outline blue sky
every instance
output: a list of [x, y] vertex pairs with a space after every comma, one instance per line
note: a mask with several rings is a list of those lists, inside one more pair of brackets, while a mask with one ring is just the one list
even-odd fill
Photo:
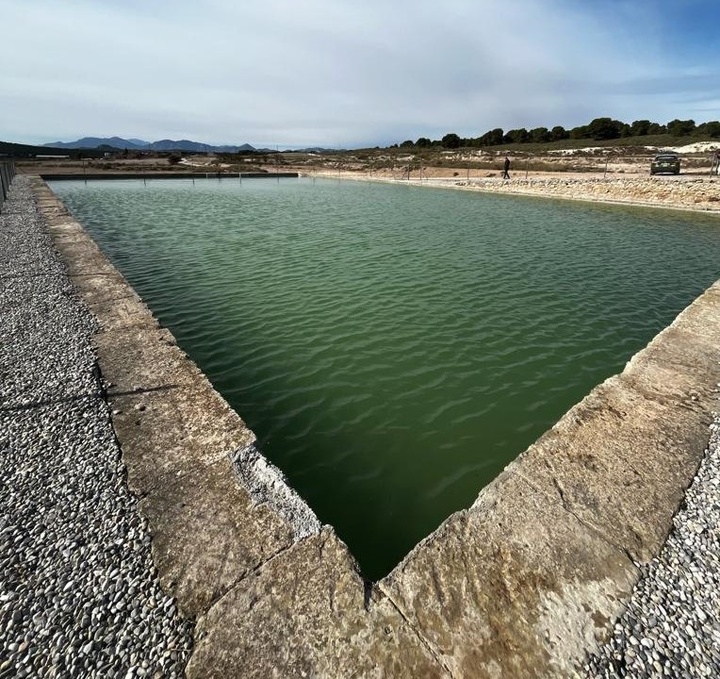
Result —
[[118, 136], [151, 140], [166, 138], [275, 147], [320, 146], [354, 148], [397, 143], [422, 136], [437, 139], [449, 132], [476, 137], [493, 128], [574, 127], [604, 115], [627, 122], [643, 118], [662, 123], [675, 119], [720, 120], [720, 1], [711, 0], [294, 0], [0, 0], [4, 68], [0, 69], [0, 140], [33, 143], [74, 140], [82, 136]]

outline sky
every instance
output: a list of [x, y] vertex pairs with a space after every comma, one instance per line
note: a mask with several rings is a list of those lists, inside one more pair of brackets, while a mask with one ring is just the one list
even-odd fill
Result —
[[711, 0], [0, 0], [0, 29], [3, 65], [0, 69], [0, 140], [33, 144], [74, 140], [86, 136], [146, 139], [188, 139], [210, 144], [244, 144], [274, 148], [357, 148], [383, 146], [424, 137], [439, 139], [451, 131], [462, 137], [477, 137], [494, 128], [576, 127], [602, 116], [629, 123], [643, 119], [664, 123], [677, 119], [701, 122], [720, 119], [720, 1]]

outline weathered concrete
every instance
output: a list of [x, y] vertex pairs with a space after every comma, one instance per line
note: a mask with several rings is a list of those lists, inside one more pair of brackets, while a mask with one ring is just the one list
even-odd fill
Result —
[[584, 650], [621, 610], [622, 602], [630, 593], [637, 574], [631, 560], [563, 507], [562, 501], [533, 486], [515, 471], [506, 472], [486, 489], [472, 508], [455, 514], [419, 546], [379, 586], [394, 601], [415, 629], [419, 630], [453, 677], [496, 677], [567, 676], [575, 657], [582, 657]]
[[473, 506], [454, 515], [414, 549], [387, 578], [373, 586], [363, 580], [351, 555], [329, 526], [318, 530], [311, 511], [284, 483], [278, 471], [258, 458], [253, 436], [140, 301], [42, 182], [36, 181], [37, 199], [75, 283], [101, 324], [95, 343], [130, 481], [153, 532], [153, 551], [164, 582], [185, 610], [197, 617], [195, 651], [186, 672], [192, 677], [420, 677], [568, 677], [598, 641], [606, 638], [638, 576], [638, 566], [656, 554], [668, 533], [671, 520], [700, 461], [708, 439], [715, 388], [720, 379], [716, 342], [720, 331], [720, 287], [715, 284], [630, 362], [623, 373], [598, 386], [481, 493]]
[[387, 677], [408, 678], [445, 676], [444, 672], [394, 606], [377, 590], [367, 591], [352, 556], [330, 528], [325, 528], [320, 535], [304, 540], [260, 568], [226, 595], [199, 622], [195, 651], [188, 667], [190, 677], [335, 677]]

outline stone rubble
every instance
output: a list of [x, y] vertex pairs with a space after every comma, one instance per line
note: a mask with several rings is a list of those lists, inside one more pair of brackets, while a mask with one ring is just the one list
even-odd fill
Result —
[[720, 214], [720, 176], [657, 175], [652, 177], [626, 175], [620, 178], [615, 174], [608, 176], [561, 176], [530, 176], [526, 179], [522, 170], [511, 174], [511, 180], [503, 180], [497, 176], [473, 177], [468, 179], [433, 176], [400, 179], [388, 173], [318, 173], [318, 176], [331, 176], [363, 180], [434, 187], [453, 188], [462, 190], [578, 200], [697, 211]]
[[720, 212], [720, 178], [693, 178], [658, 176], [642, 178], [532, 178], [526, 179], [519, 177], [504, 182], [496, 178], [480, 179], [453, 182], [455, 186], [464, 189], [591, 201], [624, 203], [636, 205], [715, 212]]
[[0, 209], [0, 515], [0, 677], [148, 677], [181, 677], [192, 646], [193, 623], [180, 617], [175, 601], [161, 590], [150, 549], [151, 538], [145, 521], [136, 510], [137, 501], [127, 489], [124, 470], [89, 340], [95, 329], [93, 316], [79, 303], [36, 210], [28, 178], [17, 176], [13, 182], [10, 199]]

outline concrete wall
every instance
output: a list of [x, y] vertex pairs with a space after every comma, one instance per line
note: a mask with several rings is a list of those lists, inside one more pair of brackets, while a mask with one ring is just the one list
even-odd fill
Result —
[[194, 653], [187, 668], [188, 677], [566, 677], [581, 663], [585, 653], [607, 637], [639, 574], [639, 566], [657, 554], [707, 445], [720, 372], [716, 346], [720, 330], [720, 284], [713, 285], [628, 363], [624, 371], [598, 386], [480, 493], [474, 505], [451, 516], [418, 546], [380, 583], [365, 582], [351, 554], [330, 526], [321, 526], [311, 510], [254, 447], [255, 438], [186, 355], [45, 184], [38, 178], [34, 183], [38, 204], [81, 297], [99, 319], [100, 330], [93, 340], [132, 488], [153, 532], [153, 552], [164, 586], [177, 597], [181, 610], [197, 619]]

